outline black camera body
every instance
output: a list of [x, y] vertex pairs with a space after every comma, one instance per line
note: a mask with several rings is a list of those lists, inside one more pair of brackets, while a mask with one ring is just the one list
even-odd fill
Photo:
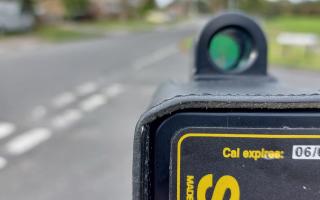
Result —
[[221, 200], [225, 199], [236, 200], [272, 200], [289, 199], [293, 200], [320, 199], [320, 92], [283, 86], [280, 82], [267, 74], [267, 46], [265, 37], [260, 27], [247, 16], [237, 13], [227, 13], [215, 17], [206, 27], [202, 33], [196, 48], [195, 70], [194, 79], [187, 83], [167, 83], [158, 90], [149, 109], [144, 113], [137, 124], [134, 142], [133, 169], [133, 200]]

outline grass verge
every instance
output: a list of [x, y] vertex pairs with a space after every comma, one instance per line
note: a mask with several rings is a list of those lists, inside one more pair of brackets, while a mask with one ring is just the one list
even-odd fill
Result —
[[279, 17], [267, 20], [265, 29], [266, 28], [268, 36], [269, 42], [269, 56], [271, 64], [276, 65], [280, 65], [289, 68], [294, 68], [316, 70], [320, 70], [320, 48], [319, 44], [317, 49], [308, 50], [304, 47], [298, 47], [292, 46], [288, 47], [284, 47], [278, 44], [276, 40], [277, 36], [282, 32], [312, 33], [318, 35], [320, 39], [320, 19], [315, 17], [295, 16], [286, 16], [282, 17]]
[[36, 28], [32, 31], [27, 33], [14, 33], [0, 34], [0, 40], [2, 39], [18, 37], [23, 36], [34, 36], [41, 39], [45, 41], [54, 42], [64, 42], [81, 40], [95, 38], [105, 35], [110, 32], [125, 31], [137, 31], [150, 30], [156, 26], [143, 20], [98, 20], [96, 21], [92, 21], [73, 23], [66, 23], [47, 25], [41, 25]]
[[103, 31], [119, 31], [123, 30], [134, 31], [148, 30], [153, 28], [156, 26], [153, 24], [149, 23], [144, 20], [96, 20], [98, 21], [90, 22], [85, 22], [80, 24], [80, 28], [81, 26], [83, 27], [95, 29]]
[[44, 26], [40, 27], [35, 30], [34, 34], [40, 38], [46, 40], [50, 42], [62, 42], [80, 40], [94, 38], [99, 36], [99, 34], [82, 31], [80, 30], [67, 28], [63, 26], [53, 25], [51, 26]]

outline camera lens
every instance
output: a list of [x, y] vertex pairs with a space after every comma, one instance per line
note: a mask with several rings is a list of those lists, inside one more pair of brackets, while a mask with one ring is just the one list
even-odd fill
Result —
[[254, 49], [252, 37], [248, 33], [241, 29], [237, 28], [228, 28], [214, 34], [210, 41], [209, 48], [209, 54], [212, 61], [219, 69], [226, 72], [241, 71], [249, 67], [251, 62], [255, 59], [256, 55]]

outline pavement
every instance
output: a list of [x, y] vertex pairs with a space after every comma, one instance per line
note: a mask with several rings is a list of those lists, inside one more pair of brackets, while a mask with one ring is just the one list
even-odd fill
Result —
[[[131, 199], [131, 182], [132, 144], [135, 125], [140, 115], [148, 105], [154, 91], [159, 84], [169, 79], [180, 81], [187, 81], [190, 77], [192, 60], [190, 55], [180, 53], [179, 44], [182, 39], [188, 36], [195, 35], [198, 27], [187, 25], [169, 29], [160, 29], [155, 31], [116, 35], [101, 39], [64, 44], [6, 53], [0, 57], [0, 199], [9, 200], [70, 200]], [[317, 88], [319, 84], [319, 74], [299, 71], [291, 71], [275, 68], [271, 72], [294, 86], [312, 87]]]

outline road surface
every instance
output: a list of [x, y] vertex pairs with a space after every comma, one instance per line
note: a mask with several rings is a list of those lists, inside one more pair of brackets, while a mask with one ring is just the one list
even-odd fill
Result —
[[[146, 107], [157, 85], [169, 79], [185, 81], [190, 77], [192, 59], [189, 54], [182, 54], [179, 48], [179, 44], [183, 38], [194, 35], [198, 27], [189, 25], [168, 29], [159, 29], [155, 31], [114, 36], [102, 39], [28, 49], [28, 50], [4, 53], [0, 57], [0, 193], [1, 199], [10, 200], [82, 200], [131, 199], [131, 185], [132, 143], [135, 124], [139, 117]], [[297, 71], [275, 70], [271, 71], [295, 86], [303, 86], [318, 87], [319, 79], [319, 74]]]

